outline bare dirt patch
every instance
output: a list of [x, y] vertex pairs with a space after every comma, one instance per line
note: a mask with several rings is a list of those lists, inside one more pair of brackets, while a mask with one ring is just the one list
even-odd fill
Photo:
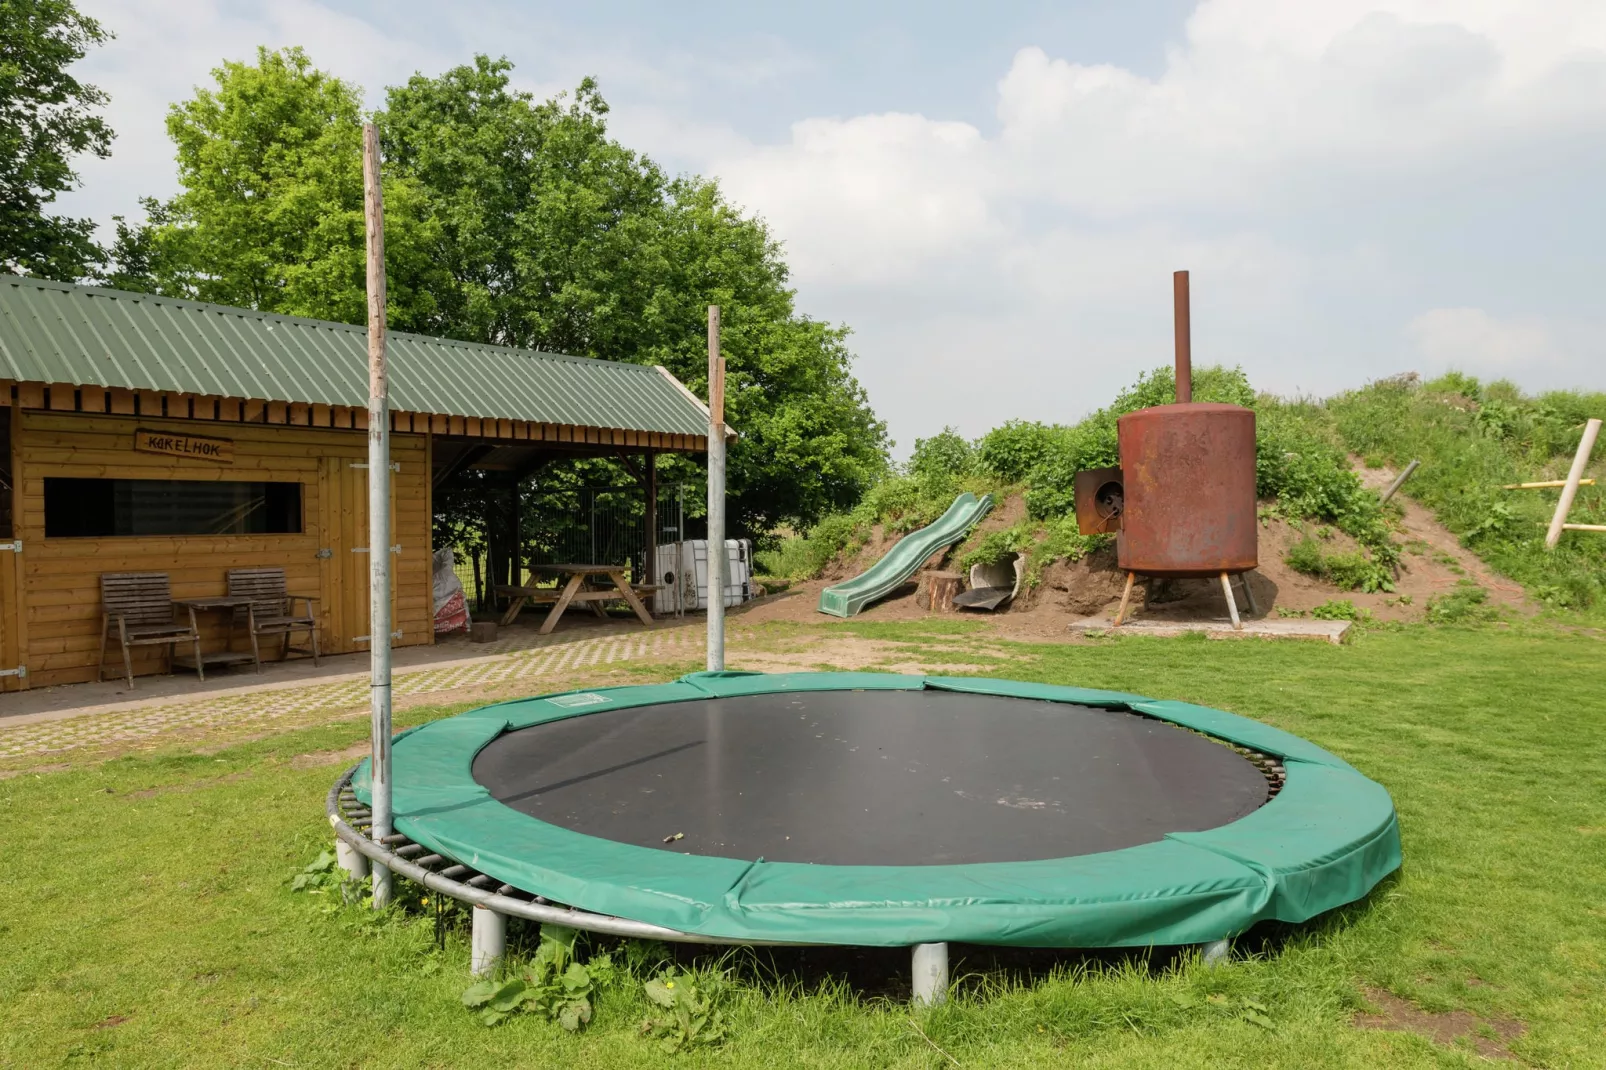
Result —
[[1358, 1028], [1412, 1033], [1444, 1046], [1455, 1046], [1464, 1039], [1479, 1056], [1491, 1059], [1515, 1060], [1507, 1045], [1526, 1034], [1527, 1025], [1516, 1019], [1486, 1019], [1469, 1011], [1429, 1012], [1382, 989], [1368, 988], [1364, 990], [1368, 1001], [1380, 1009], [1378, 1013], [1361, 1013], [1354, 1016], [1353, 1023]]

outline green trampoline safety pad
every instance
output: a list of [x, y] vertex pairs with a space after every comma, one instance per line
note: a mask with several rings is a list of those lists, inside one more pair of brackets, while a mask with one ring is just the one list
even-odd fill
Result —
[[[725, 673], [694, 673], [672, 683], [566, 693], [487, 706], [399, 734], [393, 744], [393, 824], [413, 841], [515, 887], [584, 910], [729, 940], [879, 946], [951, 941], [1001, 945], [1092, 948], [1200, 943], [1237, 935], [1260, 921], [1298, 922], [1363, 897], [1402, 862], [1397, 820], [1389, 793], [1336, 756], [1297, 736], [1220, 710], [1123, 693], [1000, 680], [855, 673]], [[1251, 759], [1228, 744], [1277, 760], [1286, 778], [1275, 793]], [[359, 798], [372, 802], [367, 762], [353, 779]]]

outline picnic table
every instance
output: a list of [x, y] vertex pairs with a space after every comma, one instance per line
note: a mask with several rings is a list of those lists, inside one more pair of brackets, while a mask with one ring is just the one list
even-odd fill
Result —
[[496, 593], [510, 599], [509, 607], [500, 620], [503, 625], [511, 625], [526, 604], [552, 602], [552, 607], [539, 629], [539, 634], [549, 634], [572, 603], [590, 603], [600, 614], [603, 602], [622, 600], [632, 609], [644, 626], [651, 627], [654, 621], [625, 575], [625, 565], [560, 564], [536, 564], [529, 566], [532, 572], [546, 572], [568, 577], [561, 587], [495, 586]]

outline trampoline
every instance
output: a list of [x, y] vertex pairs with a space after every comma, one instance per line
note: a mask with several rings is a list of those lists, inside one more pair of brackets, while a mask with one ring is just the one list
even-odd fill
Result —
[[359, 832], [369, 782], [364, 762], [331, 791], [331, 816], [343, 838], [369, 856], [435, 888], [494, 909], [608, 932], [722, 943], [931, 946], [953, 941], [999, 945], [1096, 948], [1207, 944], [1235, 936], [1261, 921], [1299, 922], [1363, 896], [1402, 861], [1394, 808], [1386, 791], [1329, 752], [1278, 729], [1218, 710], [1121, 693], [994, 680], [842, 673], [794, 674], [696, 673], [669, 684], [569, 693], [488, 706], [398, 735], [393, 746], [394, 842], [374, 845]]

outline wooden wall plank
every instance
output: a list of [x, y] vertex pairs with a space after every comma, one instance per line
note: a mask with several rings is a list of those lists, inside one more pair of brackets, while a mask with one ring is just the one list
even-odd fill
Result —
[[107, 401], [107, 391], [101, 388], [89, 387], [82, 387], [79, 392], [80, 411], [91, 413], [102, 413], [106, 411]]
[[219, 400], [218, 411], [218, 420], [237, 422], [242, 419], [242, 401], [238, 399], [224, 398]]
[[187, 418], [191, 417], [190, 404], [190, 395], [177, 392], [167, 392], [163, 398], [164, 406], [163, 413], [173, 418]]
[[60, 384], [52, 384], [47, 391], [47, 404], [49, 409], [53, 411], [75, 411], [77, 407], [76, 389], [70, 385]]
[[284, 424], [288, 423], [289, 407], [286, 402], [278, 401], [268, 401], [266, 420], [269, 424]]
[[133, 416], [136, 412], [136, 398], [134, 393], [128, 390], [113, 388], [108, 393], [108, 410], [113, 413]]
[[27, 409], [41, 409], [45, 407], [45, 388], [42, 384], [32, 383], [21, 383], [17, 385], [18, 406]]
[[[168, 571], [176, 597], [221, 594], [229, 567], [272, 565], [284, 566], [292, 590], [318, 592], [323, 564], [316, 551], [324, 546], [351, 559], [349, 544], [330, 546], [329, 510], [319, 466], [345, 467], [366, 455], [366, 437], [352, 431], [241, 423], [223, 432], [235, 442], [235, 463], [227, 466], [131, 450], [135, 427], [196, 433], [194, 424], [158, 418], [39, 411], [19, 418], [19, 532], [29, 547], [18, 559], [25, 598], [5, 600], [21, 608], [29, 630], [27, 662], [34, 687], [94, 678], [99, 645], [99, 574], [103, 571]], [[43, 480], [50, 475], [82, 476], [104, 470], [132, 478], [255, 478], [301, 481], [306, 529], [301, 534], [281, 535], [67, 539], [43, 537]], [[393, 454], [403, 467], [396, 477], [396, 539], [404, 548], [395, 558], [397, 625], [404, 633], [400, 646], [432, 641], [428, 442], [423, 435], [401, 434], [392, 439]], [[137, 672], [162, 671], [161, 651], [144, 650], [135, 663]], [[208, 643], [222, 643], [221, 623], [206, 622]], [[328, 635], [330, 606], [319, 605]], [[359, 490], [365, 473], [354, 470]]]

